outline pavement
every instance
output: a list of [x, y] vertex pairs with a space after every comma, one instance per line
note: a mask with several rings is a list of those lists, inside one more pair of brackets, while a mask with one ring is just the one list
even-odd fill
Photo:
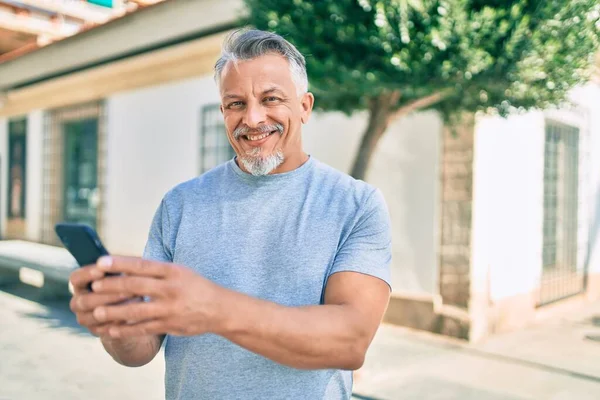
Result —
[[514, 400], [585, 400], [600, 399], [600, 312], [599, 302], [519, 331], [496, 335], [476, 345], [470, 345], [462, 341], [393, 326], [382, 326], [378, 332], [353, 389], [365, 398], [378, 399], [409, 399]]
[[[470, 345], [460, 341], [389, 325], [382, 325], [369, 351], [364, 367], [359, 371], [354, 387], [355, 399], [372, 400], [415, 399], [434, 400], [458, 399], [465, 400], [520, 400], [524, 399], [583, 400], [600, 399], [600, 302], [578, 311], [520, 331], [496, 336], [480, 344]], [[65, 301], [50, 301], [41, 299], [38, 289], [21, 284], [2, 287], [0, 294], [0, 399], [22, 400], [39, 399], [100, 399], [117, 398], [150, 400], [164, 398], [163, 385], [164, 363], [161, 353], [152, 363], [140, 368], [127, 368], [118, 365], [105, 353], [99, 341], [78, 326]]]
[[36, 288], [21, 284], [2, 288], [0, 292], [0, 400], [75, 399], [132, 399], [155, 400], [164, 399], [164, 386], [163, 382], [164, 364], [162, 357], [156, 357], [154, 361], [142, 368], [128, 368], [119, 365], [105, 352], [98, 339], [79, 327], [66, 301], [42, 301]]

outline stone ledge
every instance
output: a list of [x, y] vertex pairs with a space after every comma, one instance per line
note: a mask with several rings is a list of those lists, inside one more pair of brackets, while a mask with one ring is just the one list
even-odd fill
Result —
[[75, 260], [66, 249], [54, 246], [18, 240], [0, 241], [0, 283], [5, 284], [13, 283], [18, 281], [38, 287], [50, 297], [58, 297], [69, 296], [69, 277], [72, 271], [78, 267]]
[[467, 311], [460, 308], [442, 304], [441, 297], [438, 295], [411, 293], [393, 293], [391, 297], [389, 306], [384, 317], [384, 322], [395, 325], [431, 332], [461, 339], [469, 339], [469, 334], [470, 324]]

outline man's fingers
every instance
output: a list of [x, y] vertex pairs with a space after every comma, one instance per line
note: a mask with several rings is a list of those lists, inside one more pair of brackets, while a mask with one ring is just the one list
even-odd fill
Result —
[[101, 280], [95, 281], [92, 285], [92, 289], [94, 293], [114, 293], [119, 294], [124, 293], [128, 293], [134, 296], [148, 296], [160, 298], [164, 296], [166, 292], [165, 287], [166, 286], [165, 281], [153, 278], [134, 276], [110, 276]]
[[122, 324], [120, 323], [116, 323], [118, 324], [112, 323], [108, 323], [106, 324], [102, 324], [93, 326], [89, 328], [89, 331], [94, 335], [99, 337], [104, 336], [108, 336], [108, 329], [113, 326], [119, 326]]
[[100, 269], [105, 272], [116, 273], [122, 273], [127, 275], [148, 277], [157, 278], [166, 278], [171, 271], [173, 267], [167, 264], [135, 257], [106, 256], [99, 259], [97, 264]]
[[108, 323], [102, 324], [97, 321], [93, 316], [92, 312], [88, 312], [84, 313], [77, 313], [77, 320], [80, 325], [85, 328], [91, 333], [96, 336], [106, 335], [109, 327], [114, 326], [118, 326], [122, 324], [122, 322], [114, 323]]
[[76, 316], [78, 324], [88, 329], [90, 329], [95, 326], [99, 325], [99, 321], [97, 321], [94, 317], [92, 312], [91, 311], [89, 312], [80, 312], [76, 314]]
[[92, 281], [100, 279], [104, 276], [104, 272], [95, 266], [87, 266], [78, 268], [71, 273], [70, 277], [70, 281], [76, 294], [84, 292], [88, 292], [87, 286]]
[[137, 303], [130, 303], [122, 305], [104, 306], [96, 308], [93, 312], [94, 319], [100, 323], [103, 323], [117, 321], [124, 321], [137, 322], [155, 319], [164, 317], [168, 315], [168, 311], [166, 307], [160, 303], [150, 302], [139, 302]]
[[104, 324], [99, 329], [102, 335], [107, 335], [112, 338], [136, 337], [150, 335], [166, 334], [168, 330], [165, 320], [160, 319], [158, 320], [153, 320], [132, 324]]
[[70, 302], [70, 307], [73, 312], [80, 312], [91, 311], [99, 306], [113, 304], [132, 297], [132, 296], [126, 293], [99, 293], [90, 292], [83, 294], [73, 296]]

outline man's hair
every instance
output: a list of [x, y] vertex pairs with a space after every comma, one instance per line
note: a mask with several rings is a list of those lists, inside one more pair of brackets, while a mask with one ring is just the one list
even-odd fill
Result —
[[250, 60], [264, 55], [273, 54], [278, 54], [284, 57], [288, 62], [292, 77], [296, 85], [298, 94], [307, 93], [308, 87], [305, 58], [294, 46], [282, 37], [274, 33], [253, 29], [242, 29], [234, 32], [227, 37], [222, 48], [221, 56], [217, 61], [214, 68], [214, 78], [219, 87], [222, 72], [225, 66], [229, 62], [236, 62], [239, 60]]

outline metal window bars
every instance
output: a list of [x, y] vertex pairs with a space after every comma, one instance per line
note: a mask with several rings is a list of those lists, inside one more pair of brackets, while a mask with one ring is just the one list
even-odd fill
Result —
[[219, 108], [219, 104], [209, 104], [202, 107], [201, 113], [200, 152], [199, 156], [200, 174], [204, 173], [220, 164], [229, 160], [236, 155], [227, 138], [226, 129], [224, 124], [222, 115]]
[[579, 227], [583, 222], [580, 206], [582, 195], [581, 173], [580, 166], [582, 162], [581, 145], [582, 136], [579, 128], [551, 120], [547, 120], [545, 130], [544, 185], [544, 206], [542, 268], [538, 305], [544, 305], [581, 293], [585, 288], [585, 272], [581, 258], [580, 245], [585, 234]]

